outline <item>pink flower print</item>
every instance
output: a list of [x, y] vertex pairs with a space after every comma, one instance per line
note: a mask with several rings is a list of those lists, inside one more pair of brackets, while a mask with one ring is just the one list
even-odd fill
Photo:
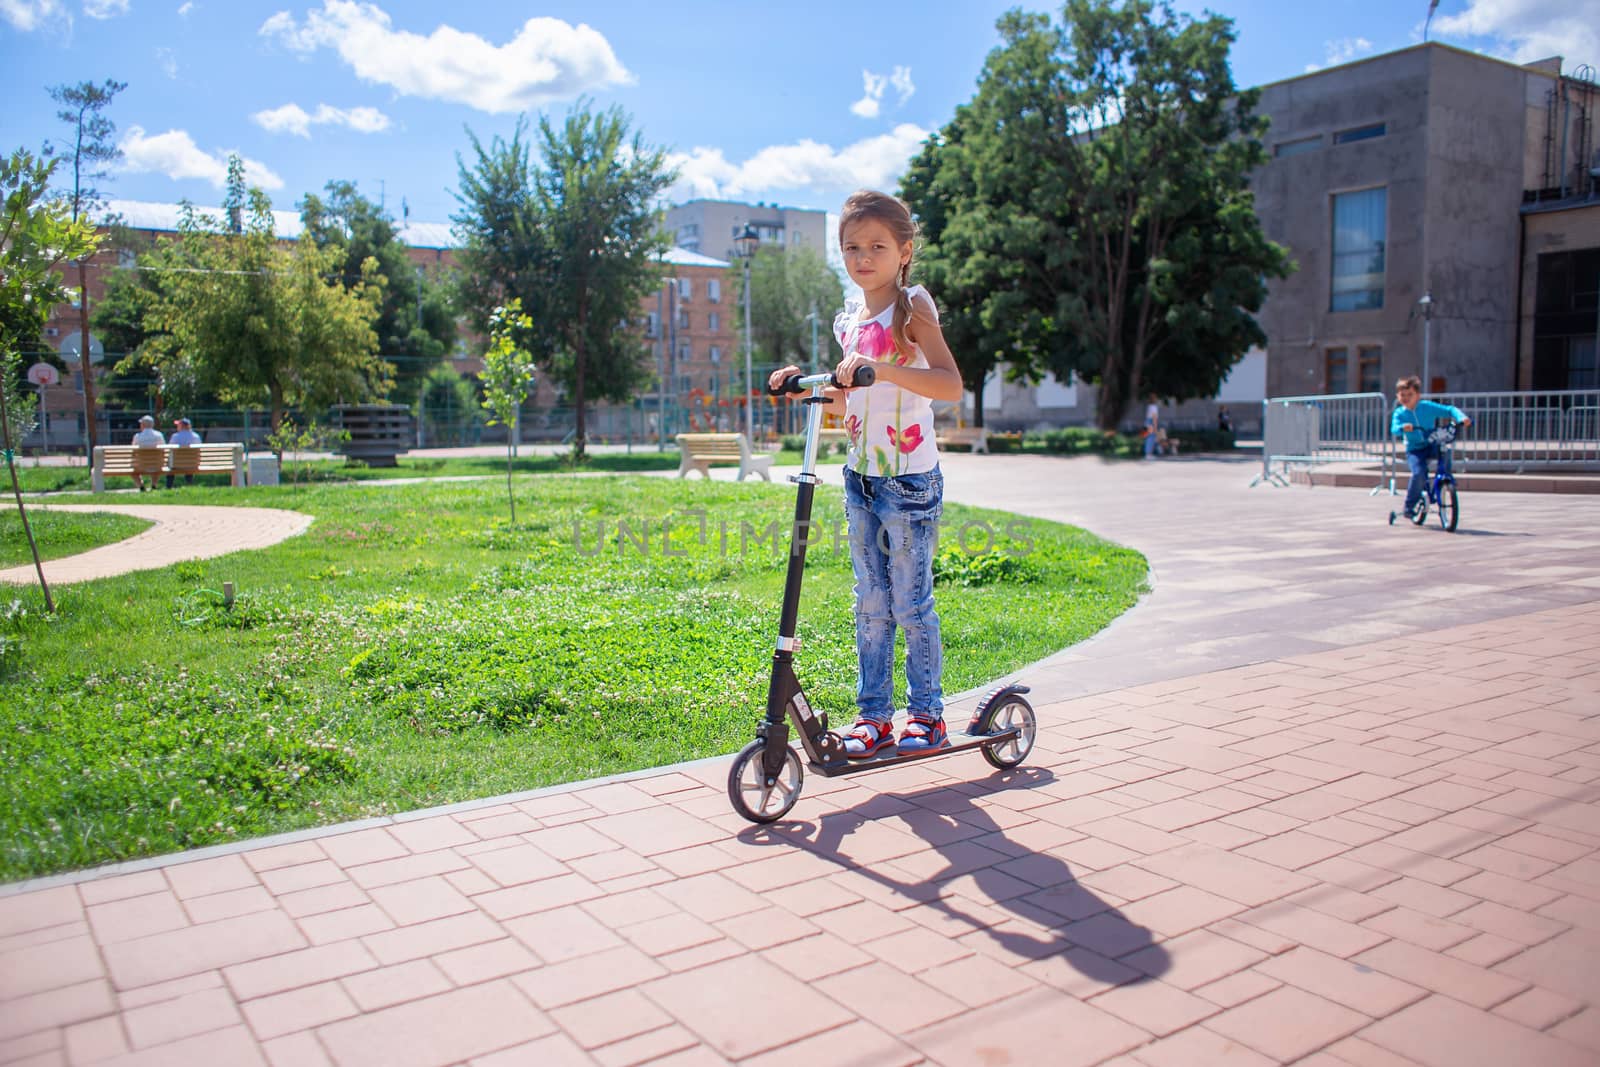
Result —
[[914, 423], [909, 427], [898, 430], [893, 425], [887, 427], [887, 434], [891, 443], [903, 454], [910, 454], [924, 443], [920, 424]]
[[875, 360], [881, 360], [895, 353], [896, 346], [892, 336], [878, 321], [872, 321], [863, 325], [857, 334], [856, 351]]
[[853, 446], [859, 445], [861, 439], [862, 429], [862, 424], [860, 418], [854, 415], [849, 415], [844, 421], [844, 426], [851, 442]]

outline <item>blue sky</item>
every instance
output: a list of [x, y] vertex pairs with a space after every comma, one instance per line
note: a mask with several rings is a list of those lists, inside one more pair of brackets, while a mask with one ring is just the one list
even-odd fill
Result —
[[[835, 210], [848, 190], [863, 185], [892, 189], [917, 143], [971, 96], [986, 53], [996, 44], [993, 22], [1014, 0], [951, 0], [870, 6], [833, 0], [777, 5], [728, 0], [426, 3], [421, 0], [270, 0], [0, 0], [0, 88], [5, 102], [4, 150], [65, 137], [46, 86], [111, 77], [129, 83], [111, 111], [127, 158], [103, 190], [116, 199], [216, 204], [228, 152], [238, 153], [281, 210], [333, 179], [351, 180], [399, 218], [404, 201], [413, 221], [444, 222], [456, 207], [457, 153], [468, 153], [467, 127], [483, 140], [510, 133], [520, 111], [561, 116], [579, 95], [626, 110], [647, 142], [672, 151], [683, 173], [673, 199], [708, 196]], [[1234, 73], [1241, 85], [1256, 85], [1419, 42], [1429, 0], [1352, 0], [1324, 5], [1275, 0], [1217, 0], [1210, 8], [1235, 20]], [[1441, 0], [1430, 38], [1519, 62], [1564, 53], [1568, 70], [1585, 61], [1600, 68], [1600, 0]], [[1204, 5], [1178, 0], [1177, 9], [1198, 13]]]

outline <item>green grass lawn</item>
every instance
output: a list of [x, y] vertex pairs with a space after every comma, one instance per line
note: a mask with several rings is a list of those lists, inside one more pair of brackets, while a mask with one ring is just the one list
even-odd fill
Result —
[[[59, 613], [44, 616], [36, 589], [20, 590], [27, 614], [0, 612], [0, 764], [7, 802], [0, 814], [0, 877], [9, 879], [732, 752], [750, 738], [762, 709], [780, 599], [793, 497], [787, 486], [625, 477], [517, 479], [517, 526], [509, 526], [504, 482], [482, 481], [363, 487], [322, 484], [243, 490], [195, 487], [174, 495], [186, 502], [296, 508], [317, 518], [307, 534], [272, 548], [54, 590]], [[948, 506], [937, 600], [944, 627], [946, 693], [958, 693], [1091, 635], [1131, 605], [1145, 586], [1143, 557], [1070, 527]], [[798, 671], [815, 705], [848, 722], [855, 680], [851, 578], [839, 491], [822, 488], [808, 563]], [[238, 590], [231, 610], [220, 602], [223, 581]]]
[[[79, 513], [53, 512], [35, 507], [28, 507], [28, 522], [38, 547], [41, 560], [50, 560], [79, 553], [133, 536], [152, 525], [149, 521], [130, 516], [107, 513]], [[0, 569], [33, 562], [21, 519], [13, 501], [0, 504]]]

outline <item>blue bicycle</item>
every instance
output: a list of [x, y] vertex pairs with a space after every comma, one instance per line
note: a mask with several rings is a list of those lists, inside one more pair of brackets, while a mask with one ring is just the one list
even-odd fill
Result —
[[[1410, 518], [1413, 524], [1420, 526], [1425, 525], [1430, 503], [1436, 511], [1440, 525], [1447, 532], [1455, 532], [1459, 519], [1459, 506], [1457, 486], [1452, 474], [1452, 452], [1459, 425], [1450, 419], [1437, 419], [1435, 428], [1428, 436], [1429, 442], [1437, 447], [1439, 453], [1434, 475], [1424, 487], [1424, 492]], [[1390, 510], [1389, 522], [1392, 526], [1401, 512]]]

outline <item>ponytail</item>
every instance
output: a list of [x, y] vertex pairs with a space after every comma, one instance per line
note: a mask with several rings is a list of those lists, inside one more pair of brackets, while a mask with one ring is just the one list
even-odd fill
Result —
[[896, 346], [902, 357], [909, 361], [913, 354], [913, 344], [909, 336], [909, 325], [914, 311], [909, 289], [909, 280], [910, 266], [909, 262], [901, 266], [897, 280], [897, 292], [892, 319], [891, 332]]

